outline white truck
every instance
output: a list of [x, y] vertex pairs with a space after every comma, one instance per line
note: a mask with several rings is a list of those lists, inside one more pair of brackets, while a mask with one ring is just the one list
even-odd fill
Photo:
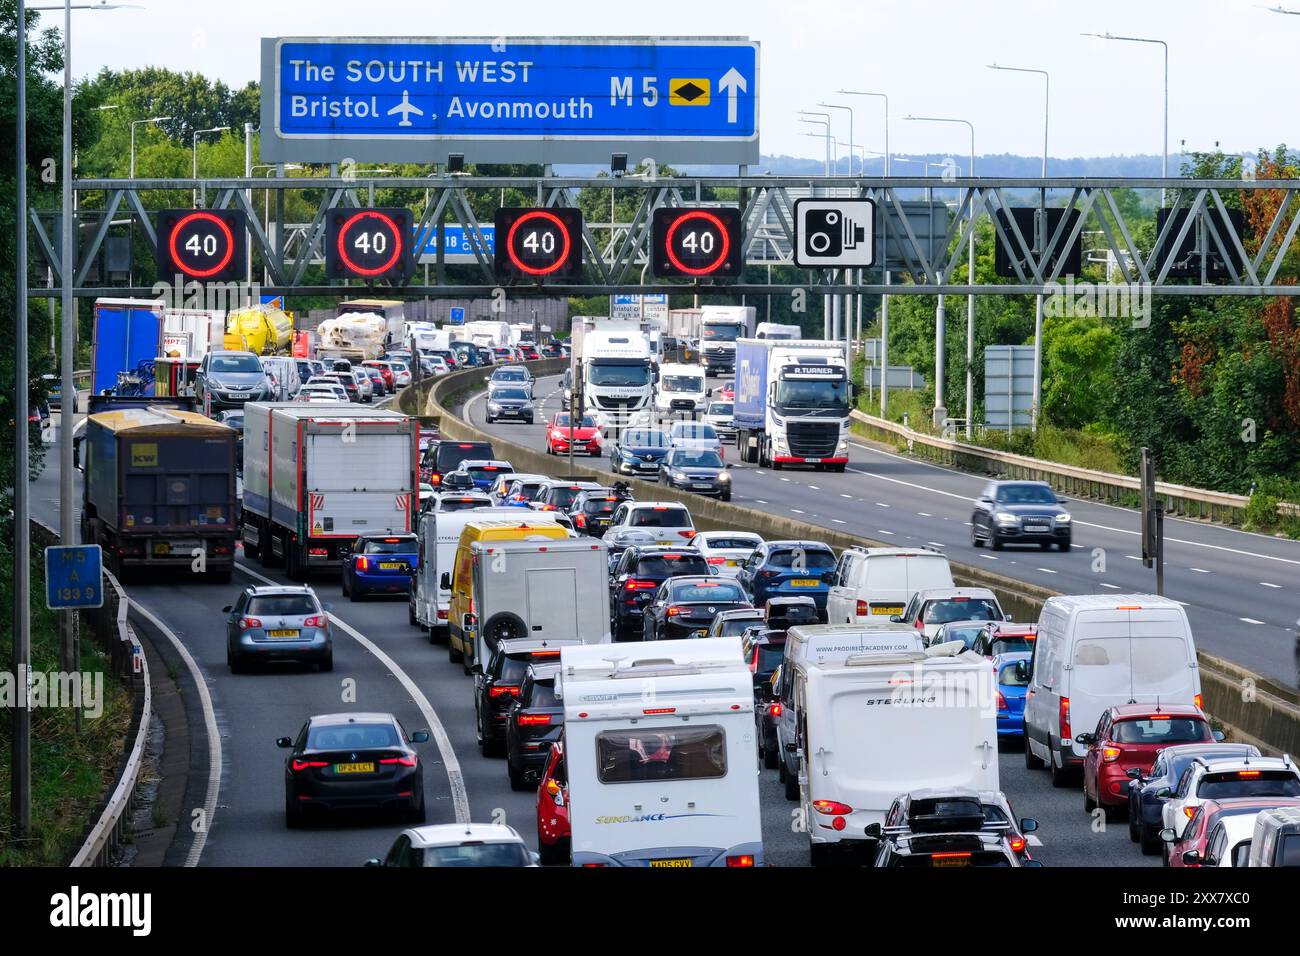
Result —
[[435, 323], [422, 321], [412, 322], [407, 321], [404, 326], [402, 338], [402, 347], [409, 347], [413, 342], [416, 350], [423, 351], [444, 350], [449, 347], [450, 331], [437, 329]]
[[418, 504], [418, 420], [388, 410], [340, 403], [337, 407], [317, 404], [249, 402], [245, 406], [244, 479], [240, 534], [246, 555], [267, 567], [283, 559], [290, 578], [305, 581], [314, 568], [340, 568], [343, 554], [359, 534], [370, 532], [410, 532]]
[[706, 411], [710, 391], [706, 386], [706, 375], [703, 366], [674, 363], [663, 363], [658, 366], [658, 374], [655, 391], [655, 413], [660, 418], [686, 416], [692, 418]]
[[797, 778], [801, 813], [810, 842], [811, 863], [827, 865], [839, 849], [872, 850], [876, 842], [864, 834], [868, 825], [882, 822], [896, 796], [922, 788], [1000, 790], [995, 677], [991, 662], [954, 641], [925, 650], [872, 652], [819, 659], [805, 657], [792, 661], [793, 675], [797, 750], [801, 757]]
[[804, 336], [801, 327], [797, 325], [768, 322], [760, 322], [754, 332], [754, 338], [763, 339], [780, 339], [789, 340], [800, 339]]
[[601, 429], [648, 423], [653, 405], [654, 385], [649, 342], [639, 322], [606, 319], [574, 326], [580, 340], [574, 343], [581, 364], [579, 378], [586, 412], [593, 415]]
[[563, 646], [554, 690], [565, 711], [564, 738], [573, 867], [747, 867], [764, 865], [755, 736], [753, 677], [745, 663], [737, 636], [616, 645]]
[[693, 309], [670, 310], [668, 330], [681, 341], [688, 359], [702, 363], [710, 375], [717, 375], [733, 371], [736, 366], [736, 344], [738, 340], [754, 335], [757, 310], [752, 306], [727, 306], [708, 305]]
[[849, 413], [854, 390], [849, 380], [849, 369], [842, 343], [813, 340], [743, 339], [736, 343], [735, 396], [733, 414], [739, 454], [745, 461], [778, 470], [789, 464], [809, 464], [820, 470], [844, 471], [848, 461]]
[[489, 348], [506, 347], [512, 344], [513, 330], [509, 323], [503, 321], [475, 320], [464, 323], [459, 330], [459, 338], [466, 341], [471, 341], [476, 345]]

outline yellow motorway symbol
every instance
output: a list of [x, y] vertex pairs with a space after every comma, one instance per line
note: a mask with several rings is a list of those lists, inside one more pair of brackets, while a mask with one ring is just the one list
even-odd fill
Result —
[[707, 106], [710, 102], [710, 80], [706, 78], [675, 78], [670, 80], [669, 87], [669, 105], [686, 106]]

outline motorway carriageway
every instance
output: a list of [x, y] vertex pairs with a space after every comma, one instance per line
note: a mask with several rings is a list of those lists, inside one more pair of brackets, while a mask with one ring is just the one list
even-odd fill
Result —
[[[998, 552], [971, 546], [969, 522], [974, 501], [987, 479], [915, 460], [854, 441], [846, 474], [818, 472], [807, 466], [774, 471], [739, 462], [734, 444], [723, 449], [732, 466], [734, 503], [896, 546], [929, 546], [941, 550], [953, 560], [1064, 593], [1153, 593], [1156, 571], [1142, 566], [1137, 511], [1080, 499], [1067, 501], [1074, 525], [1071, 553], [1011, 545]], [[1255, 534], [1195, 521], [1168, 518], [1165, 523], [1165, 594], [1185, 605], [1198, 647], [1292, 687], [1296, 684], [1295, 643], [1300, 607], [1300, 541]], [[481, 395], [471, 399], [464, 412], [479, 429], [536, 450], [544, 450], [544, 424], [560, 407], [557, 376], [537, 381], [538, 424], [485, 423]], [[609, 459], [581, 461], [608, 467]], [[568, 458], [560, 456], [555, 470], [562, 471]], [[498, 458], [510, 457], [500, 448]]]
[[[476, 747], [471, 680], [449, 661], [444, 645], [430, 645], [422, 631], [408, 625], [405, 598], [350, 602], [342, 598], [337, 577], [320, 575], [311, 582], [322, 601], [333, 604], [335, 671], [321, 674], [289, 667], [232, 676], [225, 663], [225, 616], [221, 610], [246, 585], [266, 582], [289, 583], [282, 569], [264, 569], [240, 556], [234, 581], [230, 586], [188, 580], [185, 575], [126, 584], [128, 595], [166, 627], [167, 634], [148, 632], [171, 661], [178, 657], [165, 646], [172, 640], [186, 647], [210, 693], [212, 712], [204, 715], [183, 661], [174, 670], [190, 715], [190, 735], [201, 736], [206, 720], [216, 725], [221, 772], [213, 815], [197, 863], [204, 866], [357, 866], [369, 857], [383, 857], [404, 823], [363, 815], [292, 832], [284, 827], [283, 751], [275, 746], [275, 737], [295, 734], [311, 714], [351, 710], [393, 712], [410, 732], [428, 726], [435, 738], [421, 746], [429, 824], [464, 819], [510, 823], [535, 847], [534, 793], [510, 791], [503, 759], [481, 757]], [[1030, 835], [1031, 852], [1049, 866], [1158, 866], [1157, 857], [1142, 857], [1122, 822], [1093, 830], [1079, 788], [1053, 789], [1045, 771], [1027, 771], [1017, 748], [1000, 755], [1001, 783], [1018, 815], [1039, 819], [1041, 831]], [[767, 862], [794, 867], [807, 864], [807, 837], [798, 830], [797, 805], [785, 799], [775, 771], [762, 770], [760, 790]], [[45, 470], [33, 485], [32, 501], [35, 517], [58, 527], [58, 458], [50, 454]], [[210, 761], [195, 760], [181, 823], [186, 828], [192, 809], [203, 805]], [[439, 743], [437, 724], [446, 731]]]

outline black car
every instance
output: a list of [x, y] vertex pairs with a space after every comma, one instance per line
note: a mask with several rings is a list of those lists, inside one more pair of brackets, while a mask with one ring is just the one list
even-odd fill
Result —
[[1024, 835], [1038, 828], [1038, 822], [1027, 817], [1016, 822], [1005, 796], [996, 792], [981, 793], [964, 788], [916, 790], [896, 798], [887, 813], [883, 824], [871, 824], [866, 828], [867, 836], [878, 841], [875, 866], [886, 868], [900, 867], [945, 868], [1042, 866], [1024, 853], [1027, 845]]
[[[626, 548], [611, 576], [611, 629], [614, 641], [637, 640], [642, 636], [644, 610], [653, 600], [661, 585], [670, 578], [681, 576], [718, 580], [711, 572], [704, 555], [696, 551], [665, 546], [634, 546]], [[738, 602], [727, 606], [745, 606]]]
[[532, 425], [535, 421], [535, 408], [529, 388], [522, 384], [509, 384], [492, 382], [487, 399], [486, 422], [490, 424], [500, 421], [517, 421]]
[[491, 442], [460, 441], [444, 439], [429, 443], [422, 457], [420, 465], [420, 479], [441, 490], [442, 477], [456, 470], [462, 461], [471, 460], [491, 459], [495, 457]]
[[746, 598], [742, 589], [733, 580], [708, 574], [695, 577], [673, 577], [661, 585], [654, 599], [643, 611], [643, 640], [704, 638], [718, 612], [752, 607]]
[[508, 708], [506, 724], [506, 754], [508, 778], [512, 790], [521, 791], [536, 786], [550, 752], [551, 745], [561, 739], [565, 711], [555, 695], [555, 679], [561, 666], [557, 664], [530, 664], [525, 672], [518, 695]]
[[601, 537], [609, 527], [613, 514], [617, 507], [624, 499], [604, 487], [577, 493], [568, 510], [575, 528], [579, 533], [590, 536]]
[[782, 662], [785, 652], [786, 632], [759, 626], [751, 626], [742, 637], [742, 652], [753, 677], [754, 692], [763, 699], [770, 697], [772, 677], [776, 669]]
[[718, 452], [706, 449], [677, 448], [670, 451], [663, 459], [659, 469], [659, 482], [670, 488], [718, 497], [723, 501], [731, 501], [732, 487], [729, 465], [724, 462]]
[[579, 494], [584, 491], [603, 491], [602, 486], [595, 482], [559, 480], [552, 479], [544, 483], [532, 501], [532, 508], [543, 511], [561, 511], [567, 513]]
[[408, 735], [394, 715], [383, 713], [337, 713], [310, 717], [295, 738], [279, 737], [276, 742], [279, 747], [292, 749], [285, 763], [285, 816], [287, 828], [301, 827], [308, 812], [368, 808], [399, 811], [409, 822], [423, 822], [426, 818], [422, 762], [411, 745], [428, 741], [427, 729]]
[[576, 640], [547, 640], [522, 638], [497, 642], [490, 655], [486, 667], [474, 669], [475, 689], [475, 710], [477, 741], [483, 756], [501, 756], [504, 751], [509, 708], [519, 696], [524, 678], [531, 664], [556, 663], [559, 659], [561, 646], [582, 643]]
[[667, 433], [659, 429], [634, 428], [626, 430], [619, 439], [609, 443], [611, 468], [615, 473], [651, 477], [658, 477], [661, 463], [669, 450], [669, 439]]
[[820, 619], [817, 605], [813, 598], [806, 596], [788, 596], [770, 598], [764, 609], [765, 619], [767, 627], [776, 630], [785, 631], [794, 626], [812, 625], [819, 623]]
[[971, 521], [971, 542], [974, 547], [981, 547], [986, 541], [993, 550], [999, 550], [1007, 543], [1036, 545], [1047, 550], [1054, 544], [1062, 551], [1069, 551], [1071, 544], [1071, 516], [1062, 505], [1063, 501], [1046, 482], [1026, 481], [994, 481], [986, 485], [974, 506]]
[[363, 365], [358, 368], [370, 379], [372, 386], [372, 397], [382, 397], [386, 395], [388, 391], [386, 382], [381, 371], [373, 366]]

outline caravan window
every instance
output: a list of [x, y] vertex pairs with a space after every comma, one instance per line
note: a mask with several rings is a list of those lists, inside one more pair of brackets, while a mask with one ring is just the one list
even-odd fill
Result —
[[665, 727], [603, 732], [597, 735], [597, 772], [600, 782], [608, 784], [666, 780], [717, 779], [726, 775], [725, 731], [716, 725], [690, 728]]

